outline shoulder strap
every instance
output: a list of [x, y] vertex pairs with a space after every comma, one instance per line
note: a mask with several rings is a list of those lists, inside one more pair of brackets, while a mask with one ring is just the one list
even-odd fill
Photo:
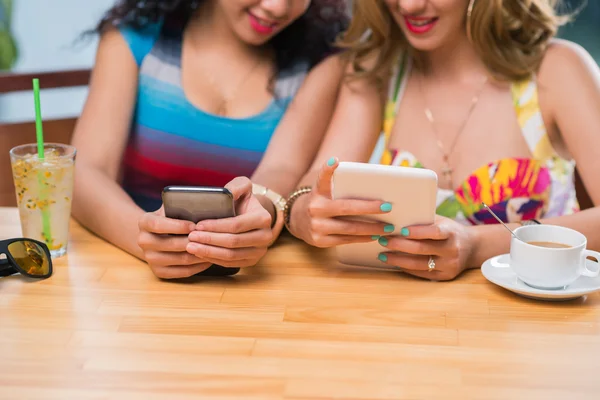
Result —
[[129, 47], [131, 52], [135, 59], [138, 66], [139, 67], [148, 53], [150, 52], [160, 34], [163, 23], [162, 21], [149, 25], [139, 30], [128, 26], [121, 26], [119, 30]]
[[274, 89], [274, 93], [276, 98], [281, 100], [290, 99], [294, 97], [304, 81], [309, 69], [309, 62], [299, 62], [279, 72], [276, 78]]
[[410, 67], [410, 58], [407, 53], [402, 53], [399, 57], [398, 61], [394, 67], [392, 75], [392, 79], [390, 81], [388, 100], [396, 104], [402, 96], [406, 86], [406, 79], [405, 79], [408, 75], [408, 71]]
[[407, 53], [402, 53], [394, 68], [388, 92], [388, 100], [385, 106], [384, 110], [382, 132], [383, 140], [381, 145], [383, 148], [380, 163], [384, 165], [390, 165], [392, 162], [393, 155], [389, 148], [389, 142], [393, 125], [396, 118], [397, 112], [407, 84], [410, 71], [412, 65], [411, 60]]
[[551, 145], [542, 116], [538, 96], [537, 83], [535, 77], [511, 84], [511, 92], [514, 106], [520, 128], [524, 138], [533, 157], [541, 161], [546, 161], [557, 154]]

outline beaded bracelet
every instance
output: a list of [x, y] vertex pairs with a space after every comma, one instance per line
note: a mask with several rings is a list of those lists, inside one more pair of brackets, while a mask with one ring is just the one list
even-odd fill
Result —
[[311, 192], [313, 187], [307, 186], [299, 188], [295, 191], [287, 198], [283, 213], [284, 215], [284, 223], [289, 232], [290, 230], [290, 225], [291, 211], [292, 207], [296, 200], [302, 196]]

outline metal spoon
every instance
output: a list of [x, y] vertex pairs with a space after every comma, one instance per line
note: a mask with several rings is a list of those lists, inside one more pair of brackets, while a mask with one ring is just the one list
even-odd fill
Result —
[[514, 237], [519, 240], [521, 240], [502, 220], [484, 203], [482, 203], [485, 208], [490, 212], [492, 216], [508, 230], [512, 235]]

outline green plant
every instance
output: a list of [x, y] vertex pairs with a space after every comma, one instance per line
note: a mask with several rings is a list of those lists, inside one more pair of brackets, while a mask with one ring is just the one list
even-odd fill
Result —
[[14, 39], [11, 34], [11, 30], [12, 0], [0, 0], [0, 70], [10, 70], [18, 56], [18, 50]]

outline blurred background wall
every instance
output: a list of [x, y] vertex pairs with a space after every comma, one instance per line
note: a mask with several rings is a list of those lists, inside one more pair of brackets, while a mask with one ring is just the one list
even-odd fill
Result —
[[[115, 0], [12, 0], [11, 32], [18, 49], [18, 57], [12, 68], [13, 72], [26, 72], [49, 71], [90, 68], [93, 64], [97, 42], [94, 36], [83, 42], [79, 39], [82, 33], [94, 27], [104, 12], [113, 4]], [[44, 90], [42, 94], [42, 110], [45, 118], [59, 118], [77, 116], [80, 112], [87, 93], [85, 88]], [[0, 123], [28, 121], [33, 118], [33, 99], [31, 93], [17, 93], [0, 96]]]
[[558, 36], [578, 43], [588, 50], [600, 65], [600, 0], [563, 0], [564, 6], [568, 10], [575, 10], [584, 7], [580, 13], [576, 15], [575, 21], [561, 28]]

